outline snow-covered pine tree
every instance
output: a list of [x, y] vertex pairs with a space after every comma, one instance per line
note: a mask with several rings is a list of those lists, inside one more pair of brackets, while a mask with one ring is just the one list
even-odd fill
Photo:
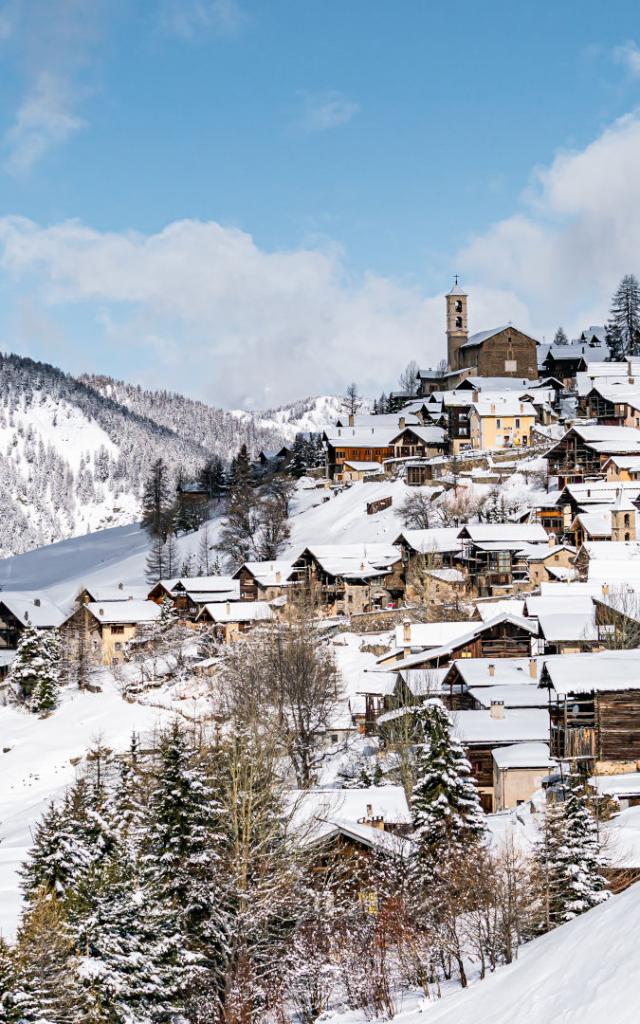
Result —
[[414, 721], [418, 741], [415, 752], [415, 781], [411, 801], [411, 805], [418, 862], [422, 873], [435, 878], [448, 861], [459, 859], [471, 846], [480, 842], [485, 833], [482, 809], [470, 765], [459, 742], [452, 734], [452, 723], [447, 711], [439, 700], [428, 700], [416, 709]]
[[82, 952], [78, 971], [81, 981], [81, 1000], [86, 1019], [125, 1024], [146, 1024], [153, 1021], [174, 1019], [180, 1010], [180, 1001], [189, 974], [181, 934], [175, 930], [171, 915], [165, 914], [163, 905], [142, 888], [126, 847], [120, 846], [87, 878], [85, 902], [88, 911], [78, 922], [76, 945]]
[[600, 850], [597, 827], [588, 807], [583, 783], [577, 775], [571, 775], [568, 780], [565, 800], [563, 806], [563, 842], [558, 853], [558, 865], [560, 872], [562, 895], [562, 920], [570, 920], [607, 899], [609, 895], [602, 873], [603, 862]]
[[640, 284], [633, 274], [627, 274], [622, 279], [612, 299], [609, 320], [607, 324], [607, 340], [611, 349], [610, 356], [612, 361], [621, 359], [628, 355], [637, 355], [640, 351]]
[[221, 958], [225, 943], [225, 912], [220, 867], [220, 827], [221, 806], [212, 790], [204, 767], [189, 746], [183, 730], [176, 721], [160, 741], [158, 764], [150, 797], [142, 859], [145, 886], [153, 899], [159, 902], [173, 917], [174, 927], [184, 938], [186, 949], [193, 954], [195, 968], [205, 954], [210, 988], [217, 989], [222, 965]]
[[142, 525], [148, 532], [151, 537], [161, 537], [165, 540], [170, 527], [170, 521], [172, 517], [173, 496], [167, 466], [162, 458], [158, 458], [153, 464], [151, 473], [146, 483], [142, 501]]
[[20, 638], [15, 659], [11, 667], [9, 678], [16, 690], [18, 697], [22, 700], [36, 713], [47, 713], [56, 708], [59, 698], [59, 677], [60, 645], [59, 636], [55, 630], [38, 630], [33, 627], [27, 627]]
[[0, 935], [0, 1024], [17, 1024], [20, 1018], [19, 1010], [16, 1005], [17, 975], [14, 954], [6, 941]]
[[561, 325], [557, 330], [554, 336], [553, 343], [555, 345], [563, 346], [569, 344], [569, 340], [565, 331]]
[[77, 961], [62, 904], [53, 893], [41, 892], [27, 909], [18, 931], [14, 958], [17, 982], [13, 999], [17, 1020], [45, 1024], [73, 1024], [82, 1019], [78, 1011], [77, 987], [74, 971]]

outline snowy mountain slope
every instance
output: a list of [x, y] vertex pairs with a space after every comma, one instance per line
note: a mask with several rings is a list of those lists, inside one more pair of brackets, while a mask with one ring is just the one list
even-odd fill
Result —
[[[304, 399], [279, 408], [255, 413], [256, 421], [262, 428], [282, 432], [289, 440], [293, 440], [298, 432], [320, 432], [326, 428], [328, 424], [333, 424], [338, 416], [345, 415], [344, 402], [343, 398], [336, 396], [318, 396]], [[370, 413], [372, 403], [368, 400], [362, 400], [360, 411], [364, 413]], [[244, 416], [248, 414], [235, 410], [233, 415]]]
[[275, 426], [261, 428], [251, 415], [242, 419], [175, 394], [147, 391], [106, 378], [76, 379], [51, 366], [13, 355], [0, 356], [0, 558], [90, 531], [134, 522], [139, 515], [141, 492], [153, 461], [162, 456], [174, 479], [180, 470], [187, 478], [196, 474], [212, 453], [227, 459], [245, 443], [251, 452], [280, 446], [288, 436]]

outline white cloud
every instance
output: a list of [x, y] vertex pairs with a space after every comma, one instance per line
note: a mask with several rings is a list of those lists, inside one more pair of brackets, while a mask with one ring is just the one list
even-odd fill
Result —
[[[0, 268], [21, 294], [38, 297], [49, 321], [66, 328], [77, 352], [75, 368], [92, 369], [99, 352], [103, 369], [144, 364], [146, 383], [183, 390], [231, 407], [249, 403], [258, 407], [311, 393], [338, 392], [352, 379], [369, 395], [391, 387], [407, 360], [414, 357], [423, 365], [436, 365], [445, 350], [443, 300], [373, 273], [354, 278], [339, 246], [270, 252], [260, 249], [248, 233], [212, 222], [179, 221], [152, 235], [100, 232], [75, 221], [44, 227], [21, 217], [0, 218]], [[621, 118], [581, 151], [561, 153], [547, 168], [536, 170], [521, 209], [475, 237], [452, 260], [470, 294], [471, 329], [478, 330], [511, 320], [537, 337], [550, 336], [560, 322], [569, 332], [604, 319], [612, 292], [625, 271], [640, 273], [640, 114]]]
[[164, 0], [161, 6], [160, 17], [160, 24], [163, 31], [190, 41], [198, 38], [202, 32], [211, 32], [221, 35], [232, 35], [244, 27], [249, 20], [245, 12], [236, 0]]
[[37, 76], [30, 90], [25, 96], [16, 115], [15, 122], [5, 135], [5, 147], [7, 154], [4, 164], [5, 170], [18, 177], [28, 172], [50, 149], [63, 143], [84, 126], [85, 122], [73, 112], [73, 105], [69, 96], [70, 88], [68, 81], [44, 70]]
[[625, 43], [614, 48], [613, 53], [614, 60], [618, 63], [624, 66], [632, 77], [640, 77], [640, 50], [634, 40], [628, 40]]
[[640, 116], [636, 111], [616, 121], [582, 151], [560, 153], [548, 168], [538, 169], [524, 198], [524, 210], [498, 222], [472, 240], [455, 259], [465, 274], [499, 290], [512, 290], [526, 305], [539, 335], [550, 332], [560, 322], [577, 330], [587, 320], [600, 323], [606, 315], [611, 294], [624, 272], [640, 273], [640, 174]]
[[337, 91], [327, 91], [313, 94], [306, 94], [303, 98], [303, 112], [301, 122], [302, 129], [308, 133], [322, 132], [347, 123], [360, 111], [360, 105]]

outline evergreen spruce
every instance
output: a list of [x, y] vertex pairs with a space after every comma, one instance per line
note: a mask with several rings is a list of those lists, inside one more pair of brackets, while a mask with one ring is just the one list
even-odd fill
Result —
[[173, 497], [169, 479], [169, 471], [163, 459], [159, 458], [154, 462], [150, 476], [146, 484], [142, 501], [142, 525], [153, 538], [161, 537], [165, 541], [171, 526]]
[[36, 713], [48, 713], [56, 708], [59, 698], [59, 680], [60, 646], [59, 636], [55, 630], [39, 630], [29, 626], [23, 633], [18, 643], [16, 657], [12, 665], [9, 678], [12, 684], [16, 687], [18, 696]]
[[20, 1018], [19, 1010], [16, 1004], [16, 999], [18, 987], [18, 980], [14, 955], [7, 942], [0, 936], [0, 1024], [17, 1024]]
[[617, 361], [628, 355], [634, 356], [640, 354], [640, 284], [634, 275], [628, 274], [623, 277], [612, 299], [609, 321], [606, 326], [606, 338], [610, 348], [610, 357], [611, 361]]
[[568, 345], [569, 341], [568, 336], [561, 325], [557, 330], [554, 337], [553, 342], [554, 345], [561, 346]]
[[416, 710], [414, 722], [419, 741], [415, 753], [415, 781], [411, 801], [417, 855], [421, 870], [429, 877], [436, 877], [449, 859], [454, 861], [465, 855], [470, 845], [477, 844], [485, 833], [482, 810], [470, 765], [459, 742], [452, 736], [450, 715], [439, 701], [432, 700], [426, 702]]

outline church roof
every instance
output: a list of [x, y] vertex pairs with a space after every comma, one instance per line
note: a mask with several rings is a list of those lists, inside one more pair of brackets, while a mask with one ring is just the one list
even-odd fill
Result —
[[466, 348], [477, 347], [487, 340], [504, 331], [510, 329], [521, 334], [526, 334], [512, 324], [508, 324], [474, 334], [468, 340], [461, 348]]
[[456, 281], [449, 292], [447, 294], [450, 296], [466, 296], [467, 294], [461, 286]]

